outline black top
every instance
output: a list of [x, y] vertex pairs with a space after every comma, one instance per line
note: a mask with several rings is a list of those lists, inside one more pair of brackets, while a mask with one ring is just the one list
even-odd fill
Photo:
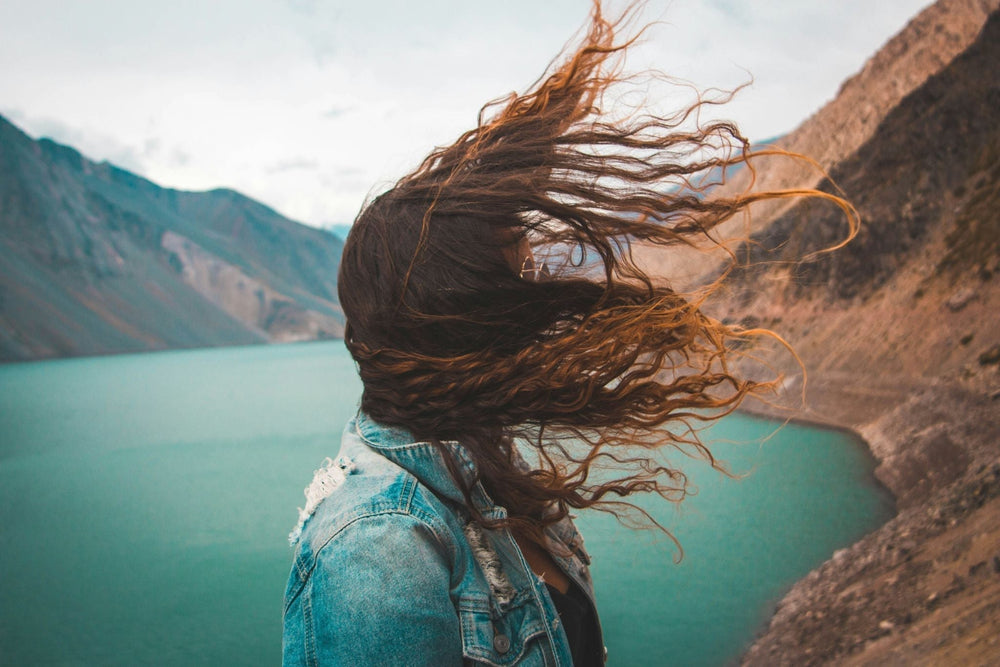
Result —
[[574, 667], [600, 667], [604, 666], [603, 649], [598, 640], [599, 635], [596, 614], [585, 593], [572, 581], [565, 595], [549, 584], [545, 584], [556, 608], [570, 647]]

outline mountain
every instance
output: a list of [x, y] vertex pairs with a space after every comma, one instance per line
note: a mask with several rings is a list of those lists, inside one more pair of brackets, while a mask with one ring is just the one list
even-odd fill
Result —
[[189, 192], [162, 188], [148, 180], [107, 163], [94, 163], [73, 149], [46, 139], [35, 141], [0, 116], [0, 361], [338, 337], [343, 333], [343, 317], [336, 297], [336, 277], [342, 243], [333, 235], [295, 223], [263, 205], [232, 190]]
[[[759, 403], [749, 409], [849, 428], [864, 438], [877, 462], [875, 475], [897, 498], [898, 515], [879, 530], [838, 553], [794, 587], [779, 604], [771, 625], [743, 657], [749, 665], [852, 664], [1000, 664], [1000, 479], [1000, 220], [1000, 4], [942, 0], [919, 15], [850, 81], [830, 105], [790, 136], [827, 137], [832, 146], [816, 151], [831, 177], [818, 182], [820, 190], [843, 193], [858, 209], [862, 222], [858, 236], [843, 249], [803, 262], [798, 260], [844, 236], [843, 214], [828, 204], [805, 199], [756, 218], [757, 232], [735, 252], [749, 264], [733, 272], [710, 309], [719, 319], [774, 329], [791, 344], [807, 373], [784, 351], [757, 350], [756, 358], [784, 373], [785, 398], [800, 396], [805, 382], [806, 409], [791, 411]], [[947, 26], [967, 25], [970, 9], [992, 8], [971, 40], [954, 56]], [[860, 100], [859, 85], [873, 92], [910, 88], [872, 118], [869, 108], [842, 100]], [[938, 70], [923, 77], [923, 63], [942, 63]]]
[[346, 241], [347, 236], [353, 225], [350, 223], [333, 223], [323, 227], [324, 230], [340, 239], [342, 241]]
[[[999, 6], [997, 0], [941, 0], [930, 5], [916, 16], [867, 61], [860, 71], [846, 80], [833, 99], [776, 144], [778, 148], [808, 156], [817, 161], [823, 169], [828, 169], [845, 159], [870, 139], [885, 117], [906, 97], [949, 63], [975, 40], [987, 16]], [[811, 187], [820, 181], [820, 174], [795, 162], [777, 158], [758, 168], [756, 187], [763, 189]], [[774, 213], [786, 209], [790, 202], [786, 201], [757, 212], [758, 224]], [[729, 185], [729, 192], [741, 192], [748, 184], [748, 174], [739, 174]]]
[[[977, 306], [985, 304], [998, 283], [992, 279], [1000, 266], [1000, 72], [994, 66], [1000, 59], [1000, 29], [993, 14], [975, 43], [890, 110], [870, 139], [831, 168], [831, 179], [818, 184], [821, 191], [840, 192], [857, 207], [863, 221], [858, 237], [842, 249], [796, 265], [794, 260], [828, 246], [846, 233], [842, 212], [833, 206], [811, 200], [799, 202], [757, 234], [738, 252], [749, 259], [749, 267], [730, 279], [731, 298], [727, 314], [763, 318], [810, 300], [829, 311], [843, 309], [859, 312], [876, 303], [883, 317], [892, 304], [896, 321], [915, 317], [924, 303], [937, 307], [959, 292], [970, 295], [953, 312], [977, 313], [975, 317], [961, 323], [962, 334], [973, 334], [972, 340], [988, 340], [991, 332], [981, 328], [991, 318]], [[902, 359], [892, 369], [917, 374], [955, 372], [970, 361], [971, 346], [961, 355], [932, 331], [923, 331], [912, 359]], [[889, 334], [885, 332], [851, 355], [861, 370], [877, 360], [865, 348], [880, 354]], [[843, 369], [849, 367], [846, 354], [823, 360], [820, 368]]]
[[[919, 87], [973, 43], [990, 12], [1000, 7], [998, 0], [939, 0], [922, 11], [865, 63], [862, 69], [843, 83], [834, 98], [796, 128], [773, 142], [773, 147], [808, 157], [816, 161], [821, 169], [828, 170], [851, 155], [870, 139], [883, 120], [906, 96]], [[729, 169], [724, 185], [712, 190], [712, 196], [726, 196], [744, 192], [755, 178], [754, 189], [759, 191], [814, 187], [823, 179], [823, 172], [802, 162], [781, 157], [755, 159], [753, 173], [744, 169]], [[701, 281], [706, 272], [707, 255], [704, 251], [679, 248], [671, 252], [638, 248], [636, 253], [652, 273], [671, 276], [676, 286], [684, 290]], [[753, 227], [761, 230], [795, 204], [793, 199], [759, 203], [753, 207]], [[715, 232], [733, 246], [745, 237], [744, 220], [738, 218]], [[716, 266], [727, 260], [721, 253], [714, 256]], [[759, 142], [754, 148], [770, 147], [771, 142]]]

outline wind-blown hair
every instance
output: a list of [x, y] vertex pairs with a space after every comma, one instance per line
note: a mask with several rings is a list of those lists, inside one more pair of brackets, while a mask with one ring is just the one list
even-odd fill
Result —
[[[803, 193], [751, 193], [724, 199], [705, 197], [695, 184], [699, 174], [745, 162], [749, 145], [731, 122], [693, 123], [704, 99], [670, 118], [637, 111], [614, 119], [601, 108], [609, 88], [629, 81], [621, 75], [621, 56], [632, 41], [615, 43], [615, 34], [635, 13], [609, 22], [597, 2], [581, 44], [527, 91], [486, 105], [476, 126], [451, 145], [434, 150], [415, 171], [362, 209], [346, 242], [339, 275], [340, 300], [346, 316], [346, 344], [358, 364], [364, 387], [362, 409], [379, 422], [404, 427], [437, 445], [464, 491], [472, 516], [489, 526], [508, 525], [539, 541], [543, 528], [565, 516], [570, 508], [627, 509], [629, 494], [652, 491], [674, 501], [685, 495], [684, 473], [658, 462], [652, 448], [672, 445], [716, 463], [688, 423], [713, 419], [734, 409], [746, 395], [767, 386], [734, 373], [727, 362], [735, 347], [764, 332], [728, 327], [701, 312], [699, 299], [687, 298], [652, 278], [636, 263], [630, 248], [636, 241], [662, 247], [710, 239], [712, 230], [758, 200]], [[488, 491], [508, 511], [506, 520], [486, 520], [476, 509], [446, 440], [460, 440]], [[554, 265], [551, 277], [541, 280], [520, 271], [518, 248], [526, 242]], [[616, 474], [595, 472], [612, 463]], [[524, 467], [518, 449], [533, 461]]]

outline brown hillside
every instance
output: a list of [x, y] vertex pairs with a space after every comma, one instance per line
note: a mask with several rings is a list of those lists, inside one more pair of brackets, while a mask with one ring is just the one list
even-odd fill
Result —
[[[872, 137], [882, 120], [909, 94], [942, 69], [974, 41], [990, 12], [1000, 7], [998, 0], [941, 0], [923, 10], [866, 62], [861, 70], [843, 83], [835, 98], [777, 143], [780, 148], [812, 157], [827, 170], [852, 154]], [[777, 160], [758, 173], [758, 185], [768, 189], [810, 186], [818, 181], [817, 177], [784, 160]], [[741, 174], [730, 187], [746, 187], [746, 174]]]
[[[776, 142], [775, 147], [810, 157], [828, 170], [850, 156], [870, 139], [884, 118], [909, 94], [942, 69], [974, 41], [990, 12], [1000, 7], [1000, 0], [940, 0], [922, 11], [868, 60], [859, 72], [844, 82], [834, 98], [790, 133]], [[654, 274], [670, 276], [682, 290], [697, 281], [712, 264], [703, 253], [680, 249], [669, 252], [657, 249], [649, 253], [639, 247], [635, 253]], [[822, 179], [821, 173], [799, 162], [782, 158], [768, 158], [755, 161], [756, 190], [774, 190], [813, 187]], [[753, 227], [759, 231], [795, 203], [790, 200], [760, 203], [753, 210]], [[723, 185], [712, 193], [715, 197], [741, 193], [749, 186], [750, 172], [740, 169]], [[745, 238], [744, 222], [737, 220], [717, 231], [721, 238]]]
[[[831, 173], [860, 211], [863, 223], [860, 235], [844, 249], [809, 264], [761, 264], [767, 260], [790, 260], [843, 234], [843, 217], [806, 201], [789, 209], [753, 239], [774, 252], [751, 251], [757, 266], [737, 275], [717, 305], [720, 317], [776, 328], [792, 343], [809, 372], [808, 409], [797, 416], [854, 429], [866, 439], [879, 463], [876, 474], [897, 497], [900, 514], [884, 527], [832, 558], [793, 588], [779, 606], [770, 627], [743, 658], [751, 665], [847, 664], [964, 665], [1000, 664], [1000, 417], [1000, 70], [1000, 12], [992, 13], [978, 38], [950, 63], [907, 94], [881, 120], [868, 139], [831, 167]], [[786, 387], [796, 394], [803, 377], [785, 356]]]

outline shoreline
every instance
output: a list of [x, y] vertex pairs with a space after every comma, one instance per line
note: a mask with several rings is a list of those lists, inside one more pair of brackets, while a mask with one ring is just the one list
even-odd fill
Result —
[[[848, 436], [864, 444], [865, 448], [873, 455], [869, 442], [855, 429], [841, 423], [836, 423], [818, 418], [814, 418], [798, 414], [790, 415], [782, 415], [779, 409], [748, 408], [742, 404], [736, 411], [753, 418], [764, 419], [799, 425], [812, 428], [818, 428], [838, 432]], [[759, 400], [755, 402], [760, 404]]]
[[999, 407], [989, 394], [970, 391], [959, 385], [923, 378], [912, 378], [873, 390], [880, 400], [858, 406], [855, 378], [846, 374], [810, 383], [809, 410], [788, 410], [752, 398], [739, 408], [747, 415], [831, 429], [850, 434], [863, 443], [875, 462], [874, 477], [896, 500], [896, 516], [851, 545], [838, 551], [799, 581], [778, 602], [769, 622], [740, 658], [743, 665], [857, 664], [935, 664], [973, 664], [1000, 659], [1000, 634], [997, 630], [1000, 605], [1000, 427], [991, 416]]

